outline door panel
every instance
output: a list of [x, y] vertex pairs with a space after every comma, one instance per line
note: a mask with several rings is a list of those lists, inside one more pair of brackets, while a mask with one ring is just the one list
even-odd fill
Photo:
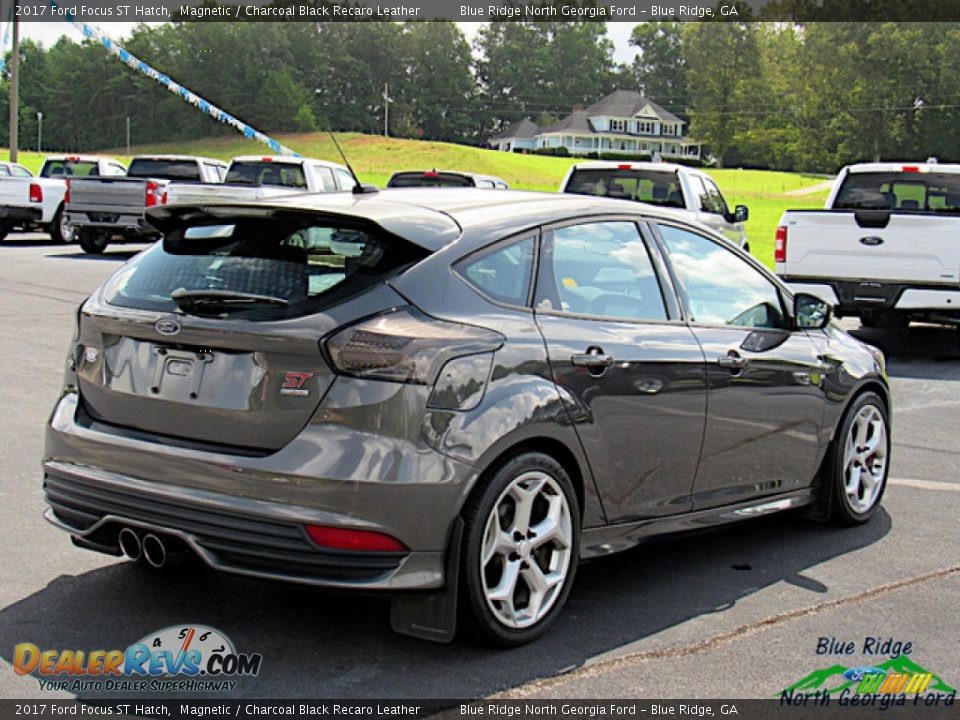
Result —
[[669, 321], [660, 283], [647, 248], [634, 223], [611, 221], [576, 224], [548, 231], [542, 239], [536, 297], [536, 319], [546, 343], [553, 373], [590, 463], [609, 521], [616, 523], [682, 512], [691, 509], [690, 493], [700, 451], [706, 405], [703, 355], [688, 325]]
[[824, 406], [821, 363], [815, 347], [805, 331], [792, 331], [778, 287], [766, 273], [728, 249], [723, 243], [681, 227], [663, 224], [658, 227], [692, 330], [704, 350], [708, 382], [708, 407], [702, 456], [694, 488], [694, 507], [698, 509], [733, 503], [754, 497], [789, 491], [809, 485], [815, 471]]

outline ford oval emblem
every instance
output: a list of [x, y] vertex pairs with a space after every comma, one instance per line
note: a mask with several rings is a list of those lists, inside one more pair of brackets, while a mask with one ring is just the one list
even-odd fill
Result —
[[155, 323], [155, 328], [160, 335], [171, 336], [178, 334], [181, 329], [181, 323], [175, 318], [171, 317], [159, 318]]
[[883, 244], [884, 241], [883, 238], [876, 236], [868, 236], [860, 239], [860, 243], [867, 246], [877, 246]]

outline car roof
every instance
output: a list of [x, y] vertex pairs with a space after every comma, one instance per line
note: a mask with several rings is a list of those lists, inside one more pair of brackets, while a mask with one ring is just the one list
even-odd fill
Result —
[[626, 160], [622, 161], [595, 161], [576, 163], [570, 169], [629, 169], [674, 172], [681, 170], [689, 172], [703, 172], [694, 168], [674, 163], [646, 161], [633, 161]]
[[311, 212], [343, 219], [373, 222], [388, 232], [431, 250], [436, 250], [452, 242], [468, 231], [509, 232], [580, 217], [607, 215], [632, 215], [691, 222], [686, 214], [633, 201], [569, 194], [510, 190], [494, 193], [479, 188], [410, 188], [406, 189], [388, 189], [370, 193], [356, 194], [350, 192], [324, 193], [293, 193], [265, 200], [242, 203], [219, 202], [153, 207], [147, 213], [150, 222], [164, 233], [192, 221], [209, 221], [211, 217], [229, 217], [234, 210], [239, 215], [249, 215], [257, 211]]
[[332, 168], [337, 168], [347, 170], [345, 166], [335, 162], [307, 157], [293, 156], [250, 155], [233, 157], [231, 162], [272, 162], [286, 164], [293, 164], [300, 165], [306, 163], [317, 164]]
[[847, 173], [884, 173], [917, 172], [924, 173], [928, 172], [941, 173], [960, 173], [960, 164], [955, 164], [896, 162], [883, 162], [879, 163], [863, 163], [847, 166]]

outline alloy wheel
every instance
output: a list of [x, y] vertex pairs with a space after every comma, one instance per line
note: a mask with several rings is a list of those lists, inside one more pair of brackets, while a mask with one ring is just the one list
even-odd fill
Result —
[[873, 405], [865, 405], [858, 411], [851, 425], [844, 445], [843, 478], [845, 495], [850, 508], [857, 513], [864, 513], [870, 510], [877, 501], [886, 478], [887, 466], [888, 444], [886, 422], [880, 410]]
[[569, 573], [573, 543], [573, 529], [569, 503], [558, 483], [547, 474], [539, 471], [528, 471], [517, 476], [500, 495], [490, 512], [485, 526], [480, 559], [483, 590], [487, 604], [498, 621], [507, 627], [517, 629], [530, 627], [545, 617], [561, 594]]

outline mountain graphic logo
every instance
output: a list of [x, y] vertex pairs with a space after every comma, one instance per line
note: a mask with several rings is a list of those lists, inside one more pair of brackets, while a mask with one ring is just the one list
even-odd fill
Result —
[[926, 691], [948, 693], [953, 693], [957, 691], [937, 675], [929, 671], [905, 656], [899, 656], [884, 662], [869, 667], [863, 666], [849, 668], [839, 664], [816, 670], [781, 691], [778, 695], [794, 693], [817, 692], [831, 695], [848, 689], [856, 693], [918, 693]]

